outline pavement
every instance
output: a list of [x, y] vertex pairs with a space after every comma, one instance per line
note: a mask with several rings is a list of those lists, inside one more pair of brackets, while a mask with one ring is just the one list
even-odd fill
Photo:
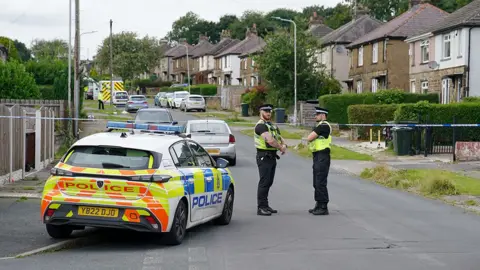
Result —
[[[85, 237], [98, 240], [92, 244], [15, 259], [0, 259], [0, 269], [166, 269], [170, 270], [183, 269], [251, 269], [366, 269], [370, 270], [423, 269], [477, 269], [480, 262], [478, 243], [480, 239], [480, 216], [442, 202], [424, 198], [408, 193], [380, 186], [352, 175], [341, 161], [333, 160], [329, 178], [330, 216], [311, 216], [306, 210], [313, 206], [312, 167], [311, 161], [289, 152], [281, 158], [278, 163], [275, 181], [270, 194], [271, 205], [279, 210], [278, 214], [268, 217], [256, 216], [256, 191], [258, 175], [254, 157], [255, 153], [252, 138], [234, 130], [237, 141], [237, 166], [230, 168], [237, 184], [233, 219], [230, 225], [221, 227], [209, 224], [192, 229], [182, 245], [173, 247], [164, 246], [159, 238], [146, 234], [113, 230], [104, 231], [101, 235], [92, 234]], [[1, 256], [8, 256], [51, 243], [39, 218], [39, 200], [25, 200], [1, 199], [0, 223], [2, 240], [0, 244]], [[194, 117], [173, 110], [174, 117], [181, 121]]]

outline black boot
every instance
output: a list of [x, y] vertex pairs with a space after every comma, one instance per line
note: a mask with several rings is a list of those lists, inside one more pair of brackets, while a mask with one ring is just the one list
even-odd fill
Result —
[[319, 208], [314, 209], [312, 212], [313, 215], [329, 215], [329, 210], [328, 212], [327, 204], [321, 204]]
[[257, 211], [257, 215], [266, 216], [271, 216], [271, 212], [267, 210], [269, 209], [266, 208], [258, 208]]
[[309, 213], [313, 213], [313, 211], [314, 211], [320, 207], [320, 205], [317, 201], [314, 207], [314, 208], [308, 210]]
[[268, 207], [265, 208], [266, 210], [272, 213], [278, 213], [278, 211], [274, 209], [272, 209], [272, 208], [268, 206]]

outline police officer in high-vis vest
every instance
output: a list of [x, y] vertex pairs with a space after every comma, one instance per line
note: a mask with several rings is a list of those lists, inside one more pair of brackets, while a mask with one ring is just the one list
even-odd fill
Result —
[[259, 172], [259, 180], [257, 194], [257, 215], [269, 216], [273, 213], [277, 213], [279, 211], [272, 209], [269, 205], [268, 198], [269, 190], [273, 183], [278, 158], [277, 151], [281, 151], [282, 156], [285, 152], [287, 147], [283, 139], [277, 126], [271, 123], [271, 112], [274, 106], [270, 104], [265, 104], [259, 107], [260, 115], [260, 119], [257, 123], [254, 130], [254, 139], [256, 150], [257, 148], [256, 160]]
[[99, 91], [98, 98], [98, 110], [104, 110], [104, 99], [103, 95], [105, 92], [106, 91], [101, 91], [100, 93]]
[[329, 202], [329, 198], [327, 186], [327, 178], [329, 173], [330, 163], [330, 146], [332, 139], [331, 133], [332, 131], [330, 124], [326, 121], [328, 110], [320, 107], [315, 107], [315, 117], [317, 124], [311, 133], [307, 136], [309, 150], [312, 152], [313, 158], [313, 176], [314, 198], [316, 202], [315, 207], [308, 212], [314, 215], [328, 215], [329, 213], [327, 206]]

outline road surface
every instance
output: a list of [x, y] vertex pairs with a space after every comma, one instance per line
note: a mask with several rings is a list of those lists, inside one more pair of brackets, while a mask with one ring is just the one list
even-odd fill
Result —
[[[199, 269], [259, 270], [270, 269], [280, 270], [295, 269], [366, 269], [371, 270], [458, 269], [479, 269], [480, 216], [464, 212], [460, 209], [443, 203], [422, 198], [400, 191], [388, 189], [348, 175], [340, 171], [330, 170], [329, 185], [331, 202], [329, 216], [312, 216], [306, 211], [313, 206], [312, 169], [311, 161], [289, 153], [278, 161], [277, 173], [270, 197], [271, 206], [279, 210], [278, 214], [268, 217], [256, 216], [256, 189], [258, 177], [254, 156], [253, 139], [237, 132], [237, 166], [231, 168], [237, 184], [233, 221], [229, 226], [219, 227], [209, 224], [193, 229], [181, 246], [169, 247], [156, 243], [150, 235], [112, 231], [106, 232], [106, 238], [94, 245], [37, 255], [20, 259], [0, 260], [0, 269], [38, 270], [43, 269]], [[192, 117], [179, 112], [174, 112], [174, 117], [181, 121]], [[37, 208], [31, 215], [38, 215]]]

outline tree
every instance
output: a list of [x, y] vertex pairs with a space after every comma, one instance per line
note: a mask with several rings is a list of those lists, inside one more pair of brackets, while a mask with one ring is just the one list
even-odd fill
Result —
[[232, 33], [232, 38], [240, 39], [241, 40], [245, 38], [247, 28], [251, 28], [255, 23], [258, 33], [258, 35], [264, 38], [267, 34], [275, 29], [275, 24], [273, 21], [266, 18], [263, 13], [255, 11], [247, 10], [243, 14], [239, 20], [235, 22], [230, 25], [230, 29]]
[[31, 49], [33, 55], [35, 59], [68, 59], [68, 45], [67, 41], [62, 40], [58, 39], [50, 40], [40, 40], [38, 39], [33, 42]]
[[190, 11], [183, 16], [176, 20], [172, 25], [172, 30], [168, 33], [166, 37], [170, 40], [178, 41], [182, 39], [186, 39], [189, 44], [194, 44], [198, 43], [200, 35], [205, 35], [211, 37], [211, 41], [219, 41], [219, 32], [215, 30], [217, 30], [217, 26], [215, 22], [207, 21], [200, 18], [197, 14]]
[[1, 36], [0, 37], [0, 44], [1, 44], [7, 48], [8, 52], [8, 60], [10, 61], [15, 60], [20, 61], [20, 58], [14, 41], [7, 37]]
[[[274, 33], [271, 33], [266, 36], [265, 40], [267, 44], [262, 53], [255, 57], [260, 69], [260, 74], [268, 84], [268, 99], [273, 102], [278, 106], [287, 106], [293, 104], [294, 98], [294, 53], [293, 40], [291, 31], [283, 30], [278, 30]], [[315, 51], [319, 49], [319, 45], [317, 40], [305, 31], [297, 31], [297, 99], [301, 100], [316, 99], [323, 94], [336, 93], [341, 92], [341, 87], [339, 83], [329, 77], [323, 72], [323, 67], [316, 60]]]
[[18, 52], [20, 58], [22, 62], [26, 62], [30, 60], [31, 58], [31, 52], [26, 46], [26, 45], [18, 40], [16, 40], [15, 39], [14, 44]]
[[34, 77], [30, 73], [26, 71], [24, 65], [23, 65], [16, 61], [7, 62], [6, 63], [0, 62], [0, 95], [2, 98], [13, 99], [40, 99], [41, 95], [38, 86], [36, 85]]
[[306, 18], [310, 18], [315, 11], [317, 14], [325, 19], [325, 24], [331, 28], [335, 29], [343, 25], [348, 22], [352, 20], [352, 8], [350, 3], [340, 3], [333, 7], [329, 7], [325, 8], [322, 4], [322, 7], [317, 5], [305, 7], [302, 12], [303, 16]]
[[[136, 33], [130, 32], [123, 32], [112, 36], [113, 50], [113, 73], [120, 76], [123, 80], [134, 79], [139, 74], [146, 72], [150, 72], [151, 69], [158, 65], [162, 56], [160, 43], [157, 39], [146, 36], [142, 39], [138, 38]], [[96, 61], [101, 70], [108, 70], [110, 63], [110, 41], [107, 37], [97, 51]]]

